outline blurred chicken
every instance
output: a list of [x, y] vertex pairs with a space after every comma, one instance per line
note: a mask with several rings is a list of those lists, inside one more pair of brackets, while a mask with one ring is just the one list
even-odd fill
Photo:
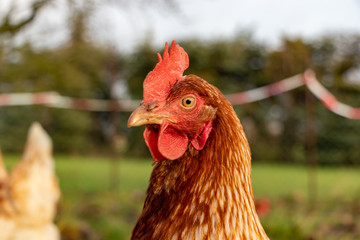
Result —
[[2, 160], [2, 155], [0, 151], [0, 228], [1, 230], [0, 235], [0, 239], [9, 239], [9, 237], [14, 230], [14, 226], [15, 226], [13, 219], [10, 214], [7, 208], [9, 206], [7, 201], [9, 194], [8, 190], [7, 177], [8, 175], [4, 164]]
[[[2, 153], [0, 150], [0, 186], [3, 186], [1, 184], [4, 182], [7, 176], [7, 172], [4, 164], [2, 158]], [[1, 187], [0, 188], [1, 190]]]
[[[54, 170], [52, 154], [52, 143], [49, 137], [38, 123], [34, 123], [30, 129], [23, 157], [7, 177], [4, 167], [0, 171], [0, 180], [3, 175], [2, 188], [2, 200], [0, 203], [0, 230], [1, 228], [0, 240], [56, 240], [60, 239], [59, 231], [56, 226], [52, 223], [56, 213], [56, 205], [60, 196], [60, 192]], [[0, 164], [0, 169], [4, 165]]]

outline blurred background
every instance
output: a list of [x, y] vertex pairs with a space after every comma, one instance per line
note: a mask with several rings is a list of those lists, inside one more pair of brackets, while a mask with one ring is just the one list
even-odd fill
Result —
[[[303, 72], [308, 68], [312, 68], [320, 82], [342, 102], [353, 107], [360, 107], [360, 2], [353, 0], [328, 2], [324, 0], [293, 2], [283, 0], [267, 1], [205, 0], [181, 1], [177, 0], [135, 1], [111, 0], [0, 0], [0, 94], [9, 93], [54, 91], [69, 97], [103, 99], [142, 99], [142, 81], [157, 62], [156, 52], [163, 51], [164, 42], [175, 40], [186, 50], [190, 58], [190, 67], [184, 74], [196, 74], [216, 86], [225, 94], [254, 89]], [[292, 91], [260, 101], [234, 107], [243, 125], [251, 146], [253, 159], [253, 181], [255, 198], [266, 202], [266, 211], [260, 213], [262, 222], [271, 239], [360, 239], [360, 121], [344, 118], [331, 112], [303, 86]], [[39, 121], [53, 139], [56, 164], [62, 195], [56, 220], [64, 240], [81, 239], [128, 239], [142, 207], [153, 162], [142, 138], [143, 128], [126, 129], [129, 112], [92, 112], [51, 108], [40, 106], [0, 107], [0, 145], [7, 167], [11, 168], [22, 153], [28, 128], [33, 121]]]

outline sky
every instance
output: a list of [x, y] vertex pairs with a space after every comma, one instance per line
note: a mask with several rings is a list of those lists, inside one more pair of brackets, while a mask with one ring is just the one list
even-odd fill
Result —
[[272, 45], [278, 44], [283, 36], [302, 36], [306, 38], [311, 38], [328, 33], [353, 32], [360, 33], [360, 0], [304, 0], [300, 1], [278, 0], [253, 0], [249, 1], [241, 0], [184, 0], [179, 3], [179, 13], [169, 10], [150, 8], [147, 12], [131, 9], [130, 17], [122, 13], [122, 10], [105, 6], [98, 13], [98, 19], [108, 18], [103, 22], [93, 22], [94, 30], [105, 26], [108, 32], [106, 41], [110, 42], [114, 39], [125, 48], [143, 40], [148, 36], [158, 45], [173, 39], [200, 38], [206, 39], [223, 38], [231, 38], [243, 30], [252, 31], [256, 39]]
[[[177, 6], [176, 10], [159, 4], [129, 4], [125, 7], [119, 7], [114, 0], [98, 1], [93, 15], [88, 24], [91, 37], [95, 41], [106, 44], [120, 51], [130, 51], [138, 44], [147, 39], [151, 39], [155, 45], [161, 47], [167, 41], [197, 38], [208, 40], [222, 38], [230, 38], [243, 31], [251, 31], [257, 40], [275, 47], [283, 36], [295, 37], [299, 36], [312, 39], [328, 33], [336, 34], [347, 33], [360, 33], [360, 0], [304, 0], [300, 1], [278, 0], [184, 0], [174, 0]], [[16, 42], [21, 42], [25, 39], [29, 39], [38, 46], [55, 46], [64, 42], [69, 36], [66, 19], [68, 15], [68, 9], [65, 4], [67, 0], [54, 0], [52, 4], [37, 18], [35, 23], [18, 36]], [[18, 2], [16, 18], [22, 18], [28, 14], [27, 7], [32, 0], [0, 0], [0, 17], [9, 7], [11, 2]]]

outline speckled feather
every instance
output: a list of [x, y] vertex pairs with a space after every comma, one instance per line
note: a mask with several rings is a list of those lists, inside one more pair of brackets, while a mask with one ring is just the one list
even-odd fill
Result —
[[[251, 179], [251, 158], [248, 143], [239, 120], [231, 105], [218, 89], [195, 75], [184, 76], [181, 82], [175, 84], [172, 88], [196, 91], [205, 101], [204, 115], [214, 114], [213, 128], [205, 146], [201, 151], [196, 151], [190, 143], [183, 157], [176, 160], [166, 160], [156, 163], [152, 172], [143, 211], [133, 231], [132, 239], [161, 239], [165, 240], [210, 239], [268, 239], [262, 227], [255, 210]], [[171, 99], [173, 94], [179, 94], [179, 91], [172, 91], [167, 99]], [[214, 109], [207, 113], [206, 109]]]

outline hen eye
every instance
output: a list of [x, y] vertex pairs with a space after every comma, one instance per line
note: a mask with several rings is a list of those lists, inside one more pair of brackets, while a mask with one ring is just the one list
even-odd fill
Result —
[[188, 97], [184, 97], [181, 101], [181, 104], [184, 108], [189, 109], [193, 108], [195, 105], [196, 101], [195, 97], [191, 96], [186, 96]]

